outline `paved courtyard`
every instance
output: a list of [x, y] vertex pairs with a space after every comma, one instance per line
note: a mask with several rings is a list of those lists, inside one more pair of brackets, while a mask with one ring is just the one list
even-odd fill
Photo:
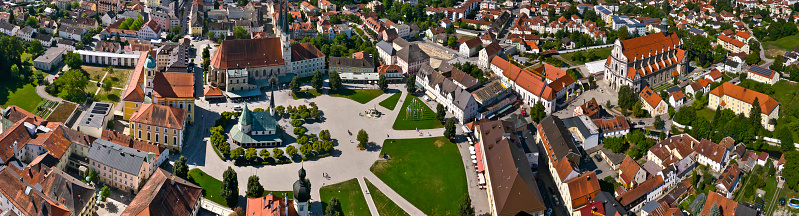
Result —
[[[416, 130], [393, 131], [392, 126], [406, 95], [404, 84], [392, 84], [389, 88], [394, 92], [399, 91], [403, 94], [395, 110], [389, 110], [377, 104], [393, 94], [384, 94], [365, 104], [361, 104], [347, 98], [335, 97], [324, 95], [310, 99], [293, 100], [288, 90], [275, 91], [274, 98], [269, 98], [269, 92], [264, 92], [269, 100], [249, 101], [238, 103], [197, 101], [196, 114], [200, 117], [189, 129], [189, 137], [181, 154], [187, 157], [190, 168], [198, 168], [218, 179], [222, 179], [222, 173], [230, 166], [237, 172], [241, 195], [245, 194], [247, 178], [252, 175], [258, 175], [265, 189], [275, 191], [290, 191], [297, 178], [297, 172], [301, 166], [305, 168], [312, 185], [312, 210], [315, 215], [321, 215], [321, 208], [319, 188], [323, 186], [338, 183], [354, 178], [366, 178], [404, 210], [412, 215], [424, 215], [422, 212], [396, 193], [369, 170], [372, 164], [378, 159], [383, 141], [388, 138], [401, 139], [443, 136], [443, 128], [416, 131]], [[235, 166], [232, 161], [224, 162], [216, 155], [209, 140], [209, 129], [222, 111], [232, 111], [234, 106], [247, 104], [250, 109], [267, 108], [271, 99], [275, 99], [276, 106], [296, 106], [315, 102], [323, 113], [324, 122], [315, 124], [312, 132], [320, 130], [329, 130], [336, 145], [332, 156], [300, 163], [262, 166]], [[357, 150], [355, 140], [356, 131], [363, 129], [369, 134], [371, 146], [366, 150]], [[380, 120], [358, 115], [374, 107], [385, 115]], [[471, 196], [486, 196], [485, 191]], [[484, 202], [473, 202], [479, 205], [488, 205]], [[322, 177], [322, 173], [327, 173], [329, 178]], [[475, 207], [484, 211], [487, 207]], [[369, 202], [370, 208], [375, 203]], [[461, 145], [461, 149], [469, 147]]]

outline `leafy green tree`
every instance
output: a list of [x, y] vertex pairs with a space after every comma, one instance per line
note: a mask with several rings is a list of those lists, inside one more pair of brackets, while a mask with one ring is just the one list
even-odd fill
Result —
[[223, 142], [219, 144], [219, 149], [220, 153], [225, 154], [230, 154], [231, 152], [230, 146], [229, 143], [225, 142]]
[[603, 147], [604, 147], [610, 150], [615, 153], [621, 153], [625, 151], [629, 146], [627, 142], [624, 137], [608, 137], [603, 140]]
[[182, 156], [174, 163], [173, 168], [173, 174], [181, 178], [187, 179], [188, 175], [188, 166], [186, 165], [187, 159], [183, 156]]
[[231, 150], [231, 158], [236, 159], [237, 159], [245, 154], [245, 150], [241, 147], [238, 147], [238, 148]]
[[20, 70], [19, 69], [15, 63], [13, 66], [12, 64], [10, 71], [11, 77], [16, 78], [21, 78]]
[[342, 209], [341, 211], [341, 206], [340, 202], [337, 197], [333, 197], [328, 203], [327, 207], [325, 209], [324, 215], [329, 216], [342, 216], [344, 215]]
[[544, 118], [546, 117], [546, 113], [545, 108], [540, 100], [534, 104], [534, 105], [530, 110], [530, 116], [532, 121], [535, 122], [539, 122]]
[[274, 148], [272, 154], [273, 152], [273, 157], [277, 159], [279, 159], [283, 157], [284, 153], [284, 151], [283, 150], [278, 148]]
[[[307, 156], [311, 154], [313, 149], [313, 144], [312, 144], [308, 143], [310, 144], [301, 145], [299, 149], [300, 153], [306, 156]], [[319, 142], [318, 140], [317, 142]]]
[[66, 90], [67, 94], [64, 99], [74, 102], [78, 103], [82, 103], [85, 98], [85, 91], [84, 91], [88, 84], [88, 80], [86, 76], [80, 70], [76, 69], [71, 69], [61, 75], [55, 82], [57, 85], [62, 87], [62, 89]]
[[243, 27], [239, 26], [235, 26], [232, 30], [233, 34], [234, 35], [236, 39], [250, 39], [250, 35]]
[[795, 151], [795, 146], [793, 138], [793, 134], [790, 129], [786, 126], [782, 126], [776, 133], [781, 143], [780, 148], [783, 152]]
[[457, 44], [457, 38], [454, 36], [450, 36], [447, 41], [447, 45], [450, 47], [455, 47]]
[[378, 85], [381, 91], [386, 92], [388, 87], [388, 84], [386, 80], [385, 75], [381, 74], [379, 76]]
[[358, 147], [363, 149], [364, 147], [365, 149], [369, 141], [369, 138], [367, 132], [364, 130], [362, 129], [358, 132], [357, 137], [357, 141], [359, 142]]
[[71, 68], [69, 69], [81, 69], [81, 65], [83, 64], [82, 60], [79, 54], [69, 51], [64, 57], [64, 62], [67, 63], [65, 64]]
[[338, 72], [333, 71], [329, 73], [329, 86], [333, 92], [337, 91], [342, 88], [342, 81]]
[[750, 124], [758, 128], [761, 128], [762, 124], [761, 125], [762, 118], [761, 113], [761, 109], [759, 105], [759, 98], [755, 97], [752, 108], [750, 110], [749, 116]]
[[39, 40], [33, 40], [30, 44], [28, 50], [34, 57], [37, 56], [41, 55], [44, 51], [44, 48], [42, 44]]
[[290, 155], [288, 156], [290, 157], [294, 157], [297, 153], [297, 148], [295, 147], [296, 146], [290, 145], [286, 147], [286, 154]]
[[99, 181], [99, 177], [97, 171], [93, 169], [91, 169], [88, 174], [88, 176], [89, 182], [96, 183]]
[[296, 76], [290, 81], [289, 85], [290, 89], [291, 90], [293, 94], [297, 94], [300, 90], [300, 82], [298, 77]]
[[202, 57], [203, 59], [208, 58], [210, 58], [210, 51], [208, 46], [207, 46], [203, 49], [202, 53]]
[[407, 78], [406, 83], [406, 90], [411, 94], [413, 94], [416, 90], [415, 79], [415, 75], [411, 75]]
[[244, 155], [245, 155], [246, 160], [250, 161], [254, 160], [257, 156], [257, 150], [253, 148], [248, 148], [245, 153]]
[[799, 188], [796, 187], [799, 186], [799, 151], [789, 151], [784, 153], [785, 155], [786, 163], [782, 172], [782, 176], [785, 178], [785, 182], [788, 187], [795, 190]]
[[444, 106], [443, 105], [439, 103], [436, 107], [436, 119], [443, 123], [444, 120], [446, 115], [446, 111]]
[[319, 135], [319, 139], [324, 140], [330, 140], [331, 138], [331, 136], [329, 130], [323, 130], [321, 131], [320, 131]]
[[456, 132], [455, 123], [456, 122], [452, 119], [454, 118], [449, 118], [446, 122], [445, 127], [444, 136], [451, 141], [454, 140]]
[[312, 85], [313, 88], [317, 90], [317, 92], [321, 92], [323, 85], [323, 76], [321, 72], [317, 69], [314, 73], [311, 81]]
[[248, 181], [246, 195], [247, 198], [255, 198], [262, 197], [264, 192], [264, 190], [263, 186], [262, 186], [259, 181], [260, 179], [257, 175], [253, 175], [248, 178]]
[[221, 190], [221, 194], [225, 199], [227, 206], [236, 206], [238, 199], [239, 194], [237, 174], [230, 166], [223, 172], [223, 180]]
[[749, 53], [745, 59], [746, 64], [753, 65], [757, 64], [761, 61], [759, 53], [750, 53], [750, 55]]
[[106, 184], [101, 190], [101, 195], [103, 200], [111, 195], [111, 190]]
[[259, 155], [263, 158], [265, 159], [269, 157], [270, 157], [270, 151], [269, 153], [268, 149], [262, 149], [259, 151]]
[[636, 102], [638, 102], [638, 98], [636, 94], [630, 86], [626, 85], [622, 85], [619, 89], [618, 98], [618, 105], [621, 107], [628, 109], [632, 109]]
[[306, 130], [308, 129], [306, 129], [302, 127], [297, 127], [293, 129], [293, 133], [298, 136], [303, 134], [308, 131]]
[[660, 116], [658, 115], [659, 116], [655, 116], [654, 122], [654, 126], [658, 129], [662, 129], [664, 127], [664, 123]]
[[459, 206], [459, 214], [462, 216], [473, 216], [475, 215], [475, 211], [470, 198], [468, 194], [464, 197], [464, 198]]

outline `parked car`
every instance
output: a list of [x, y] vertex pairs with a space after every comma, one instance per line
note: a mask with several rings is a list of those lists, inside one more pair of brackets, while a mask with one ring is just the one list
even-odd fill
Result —
[[234, 106], [234, 111], [242, 111], [242, 107], [238, 105]]

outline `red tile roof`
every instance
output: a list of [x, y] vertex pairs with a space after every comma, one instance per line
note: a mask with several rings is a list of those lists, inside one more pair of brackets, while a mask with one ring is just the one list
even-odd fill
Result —
[[629, 156], [625, 155], [625, 157], [622, 163], [620, 164], [619, 169], [619, 174], [623, 181], [628, 185], [632, 183], [637, 172], [642, 169], [640, 165], [633, 159]]
[[140, 87], [139, 83], [144, 83], [145, 75], [144, 65], [148, 57], [149, 51], [141, 53], [135, 68], [127, 82], [126, 86], [125, 91], [122, 98], [123, 101], [142, 102], [144, 101], [144, 91]]
[[285, 64], [282, 55], [280, 38], [260, 38], [256, 39], [226, 40], [222, 42], [218, 50], [212, 58], [210, 64], [213, 68], [221, 70], [228, 69], [263, 67], [279, 65]]
[[710, 93], [721, 98], [725, 95], [742, 101], [751, 105], [754, 101], [756, 97], [760, 104], [762, 114], [769, 115], [780, 103], [768, 95], [758, 92], [739, 86], [732, 84], [728, 82], [724, 82], [724, 83], [716, 88], [710, 91]]
[[746, 44], [742, 42], [735, 39], [729, 37], [725, 35], [719, 35], [718, 38], [718, 40], [726, 42], [731, 44], [739, 48], [744, 47], [742, 46], [746, 45]]
[[140, 123], [173, 129], [183, 130], [184, 124], [184, 109], [155, 104], [148, 104], [146, 103], [141, 106], [139, 110], [133, 113], [133, 114], [130, 118], [130, 122], [134, 123]]
[[522, 69], [515, 65], [496, 55], [492, 60], [492, 64], [504, 70], [503, 75], [509, 79], [512, 80], [518, 85], [527, 91], [532, 93], [546, 100], [554, 100], [556, 96], [552, 88], [545, 82], [544, 78], [532, 72]]
[[587, 203], [587, 200], [591, 200], [600, 192], [600, 187], [597, 178], [596, 173], [592, 171], [584, 173], [578, 177], [570, 179], [566, 182], [568, 186], [570, 195], [572, 200], [572, 207], [578, 207], [583, 205]]
[[143, 151], [153, 153], [157, 157], [167, 149], [156, 144], [149, 142], [142, 141], [134, 138], [128, 135], [110, 130], [104, 129], [102, 132], [101, 139], [107, 140], [120, 145]]
[[21, 177], [8, 169], [0, 168], [0, 181], [3, 185], [0, 189], [0, 193], [14, 206], [24, 215], [37, 215], [60, 216], [68, 216], [72, 213], [65, 206], [51, 200], [37, 189], [34, 189], [34, 186], [20, 180]]
[[621, 41], [624, 55], [628, 58], [628, 62], [632, 62], [638, 60], [663, 52], [665, 50], [675, 49], [681, 45], [682, 43], [676, 33], [664, 33], [662, 34], [653, 34]]
[[663, 179], [661, 175], [658, 175], [653, 178], [647, 180], [641, 184], [636, 187], [621, 194], [616, 198], [622, 206], [626, 206], [630, 204], [641, 197], [654, 190], [664, 183]]
[[159, 98], [194, 98], [194, 78], [193, 73], [173, 72], [156, 72], [155, 76], [152, 81], [153, 85], [153, 96]]
[[715, 192], [710, 191], [703, 208], [699, 215], [706, 216], [710, 215], [710, 214], [714, 205], [715, 206], [721, 209], [722, 215], [726, 216], [730, 216], [735, 215], [735, 213], [738, 203], [733, 200], [727, 198]]
[[121, 216], [136, 216], [159, 215], [190, 215], [195, 211], [199, 211], [195, 207], [200, 208], [196, 204], [200, 201], [202, 194], [202, 188], [172, 174], [160, 168], [159, 167], [134, 198], [126, 209], [122, 212]]
[[658, 104], [662, 101], [662, 98], [651, 89], [647, 86], [646, 85], [642, 91], [641, 91], [639, 95], [650, 107], [655, 108], [659, 105]]

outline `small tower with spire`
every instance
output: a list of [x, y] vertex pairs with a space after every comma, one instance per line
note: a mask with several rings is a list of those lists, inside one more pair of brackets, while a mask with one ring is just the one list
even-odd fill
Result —
[[269, 97], [270, 103], [270, 111], [272, 116], [275, 116], [275, 112], [274, 91], [272, 91], [274, 90], [270, 91], [270, 99]]
[[238, 124], [239, 122], [241, 132], [246, 133], [250, 133], [252, 129], [252, 114], [248, 108], [246, 104], [245, 104], [244, 108], [240, 116], [239, 115]]
[[297, 213], [301, 216], [307, 216], [309, 212], [309, 208], [308, 203], [311, 197], [310, 193], [311, 191], [310, 184], [306, 181], [305, 176], [306, 178], [306, 173], [303, 166], [298, 172], [299, 177], [298, 181], [295, 182], [293, 186], [294, 198], [294, 206]]

